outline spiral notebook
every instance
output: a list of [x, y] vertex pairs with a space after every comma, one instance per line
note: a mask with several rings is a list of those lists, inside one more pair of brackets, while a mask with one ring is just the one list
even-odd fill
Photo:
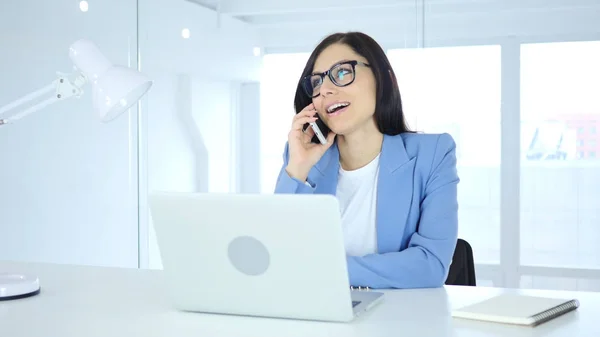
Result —
[[452, 317], [494, 322], [520, 325], [535, 326], [553, 319], [578, 308], [580, 303], [575, 299], [561, 299], [538, 297], [514, 294], [506, 294], [493, 297], [489, 299], [467, 306], [452, 311]]

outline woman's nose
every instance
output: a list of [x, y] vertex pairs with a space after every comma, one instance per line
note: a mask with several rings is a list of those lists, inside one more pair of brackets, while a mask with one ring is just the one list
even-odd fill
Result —
[[320, 89], [320, 94], [324, 96], [327, 96], [333, 94], [337, 92], [337, 88], [331, 81], [328, 77], [326, 77], [323, 82]]

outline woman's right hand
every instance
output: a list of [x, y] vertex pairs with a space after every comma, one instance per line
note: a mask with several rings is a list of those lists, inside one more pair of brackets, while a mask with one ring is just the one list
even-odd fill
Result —
[[316, 164], [326, 151], [333, 143], [335, 133], [330, 131], [327, 137], [327, 144], [317, 144], [310, 142], [314, 135], [314, 131], [310, 126], [303, 132], [303, 126], [308, 123], [315, 122], [318, 118], [317, 111], [312, 103], [294, 116], [291, 129], [288, 135], [289, 159], [286, 169], [287, 173], [292, 177], [302, 181], [306, 181], [310, 169]]

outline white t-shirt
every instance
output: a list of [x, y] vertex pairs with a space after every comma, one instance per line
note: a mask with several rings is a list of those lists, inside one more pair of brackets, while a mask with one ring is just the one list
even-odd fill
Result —
[[377, 253], [376, 219], [377, 191], [377, 185], [379, 169], [379, 155], [366, 166], [349, 172], [340, 167], [338, 175], [338, 182], [336, 194], [340, 204], [340, 208], [346, 252], [349, 256], [363, 256], [369, 254]]

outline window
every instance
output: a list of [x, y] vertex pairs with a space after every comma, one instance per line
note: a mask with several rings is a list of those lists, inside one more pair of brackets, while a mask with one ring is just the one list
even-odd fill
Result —
[[[600, 88], [600, 42], [567, 42], [561, 43], [525, 44], [521, 46], [521, 121], [530, 125], [546, 135], [546, 141], [539, 146], [525, 148], [526, 158], [521, 164], [521, 264], [537, 266], [600, 268], [600, 247], [597, 243], [600, 238], [600, 210], [600, 177], [597, 173], [600, 167], [587, 134], [600, 120], [600, 104], [596, 98]], [[575, 129], [567, 125], [578, 123]], [[577, 138], [582, 138], [578, 145]]]
[[[600, 136], [594, 133], [600, 125], [600, 103], [594, 99], [600, 87], [600, 42], [569, 42], [522, 44], [512, 41], [501, 47], [509, 50], [502, 59], [500, 46], [462, 46], [438, 48], [389, 50], [388, 55], [397, 76], [409, 125], [413, 130], [431, 133], [450, 132], [457, 144], [458, 169], [461, 180], [459, 187], [459, 236], [469, 241], [473, 247], [480, 278], [499, 286], [545, 287], [569, 289], [596, 289], [600, 284], [586, 281], [600, 274], [600, 247], [596, 244], [600, 238], [600, 179], [597, 173], [600, 165], [598, 157]], [[281, 166], [281, 156], [293, 111], [293, 96], [298, 78], [308, 54], [271, 55], [266, 58], [261, 97], [262, 102], [263, 130], [263, 191], [271, 193]], [[503, 138], [508, 139], [521, 129], [520, 160], [519, 180], [500, 182], [501, 157], [501, 113], [511, 113], [510, 109], [501, 110], [501, 85], [514, 88], [520, 82], [520, 95], [506, 95], [510, 107], [520, 103], [521, 118], [511, 120], [515, 130], [504, 130]], [[500, 192], [515, 190], [519, 185], [520, 222], [506, 222], [507, 230], [500, 231]], [[500, 235], [505, 241], [520, 240], [519, 256], [503, 253], [504, 258], [500, 264]], [[294, 75], [285, 79], [280, 77], [282, 66]], [[508, 73], [521, 75], [501, 77], [501, 61]], [[520, 154], [515, 146], [515, 157]]]
[[580, 278], [580, 279], [568, 277], [554, 277], [540, 276], [522, 275], [520, 281], [520, 288], [531, 289], [546, 289], [551, 290], [556, 289], [576, 291], [591, 291], [596, 292], [600, 291], [600, 281], [596, 279], [592, 279]]
[[500, 121], [500, 46], [478, 46], [389, 50], [388, 55], [397, 76], [404, 104], [404, 109], [412, 129], [429, 133], [450, 133], [457, 143], [458, 170], [461, 181], [459, 188], [459, 236], [469, 241], [477, 253], [475, 257], [476, 263], [499, 263], [499, 228], [500, 224], [499, 207]]

